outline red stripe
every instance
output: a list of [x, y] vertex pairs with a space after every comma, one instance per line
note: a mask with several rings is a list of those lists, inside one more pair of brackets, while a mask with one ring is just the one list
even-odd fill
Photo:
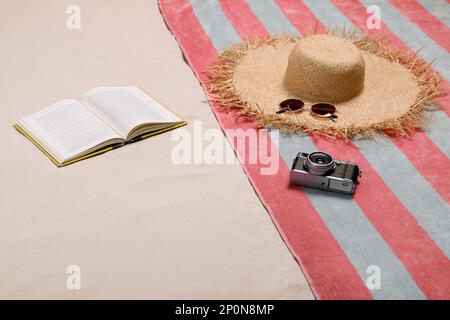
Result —
[[390, 0], [391, 4], [397, 8], [404, 16], [416, 25], [439, 45], [449, 52], [450, 52], [450, 31], [448, 27], [438, 19], [430, 13], [418, 3], [414, 0]]
[[450, 162], [447, 156], [438, 148], [437, 148], [424, 132], [417, 131], [407, 139], [400, 139], [394, 142], [400, 150], [407, 156], [410, 161], [447, 203], [450, 203], [450, 184], [445, 176], [443, 178], [442, 172], [450, 172]]
[[[236, 26], [235, 29], [241, 38], [245, 39], [254, 35], [261, 36], [267, 36], [268, 34], [265, 28], [256, 17], [245, 1], [241, 1], [219, 0], [220, 5], [224, 13], [232, 24]], [[249, 29], [251, 31], [249, 34]]]
[[447, 93], [445, 96], [441, 97], [438, 99], [437, 100], [442, 109], [447, 115], [448, 116], [450, 116], [450, 93], [449, 95], [450, 89], [450, 82], [444, 79], [442, 82], [442, 86], [444, 91]]
[[[444, 199], [448, 201], [450, 196], [449, 192], [450, 186], [446, 183], [442, 177], [442, 168], [448, 168], [450, 164], [448, 157], [435, 145], [425, 133], [421, 131], [417, 131], [408, 139], [393, 140], [399, 149], [407, 156], [409, 160], [430, 184], [440, 195]], [[349, 3], [344, 0], [332, 0], [336, 7], [351, 20], [353, 24], [362, 30], [374, 36], [385, 35], [387, 31], [391, 34], [389, 38], [391, 46], [399, 48], [408, 49], [406, 45], [382, 23], [382, 28], [379, 30], [369, 30], [366, 25], [366, 20], [367, 16], [366, 9], [361, 3]], [[440, 99], [443, 106], [447, 106], [446, 110], [450, 110], [450, 95]], [[440, 163], [440, 166], [429, 166], [430, 152], [432, 152], [435, 163]], [[444, 85], [450, 85], [445, 80]]]
[[[183, 52], [188, 63], [192, 68], [196, 76], [199, 80], [204, 81], [206, 78], [205, 72], [207, 67], [214, 59], [217, 53], [211, 41], [197, 20], [190, 4], [188, 0], [159, 0], [160, 8], [164, 18], [169, 25], [172, 32], [183, 50]], [[180, 8], [184, 8], [182, 18], [179, 12]], [[198, 40], [195, 38], [191, 35], [197, 35]], [[181, 21], [176, 20], [181, 19]]]
[[325, 27], [314, 15], [309, 9], [302, 1], [294, 0], [275, 0], [275, 1], [285, 15], [290, 21], [295, 28], [300, 31], [301, 30], [305, 31], [312, 28], [317, 27], [315, 28], [325, 29]]
[[[304, 271], [317, 297], [323, 299], [371, 299], [372, 296], [355, 269], [320, 217], [303, 191], [299, 189], [287, 187], [290, 171], [279, 155], [280, 169], [276, 175], [260, 176], [261, 164], [244, 164], [243, 167], [263, 203], [266, 207], [284, 240]], [[211, 42], [197, 20], [188, 0], [160, 0], [160, 5], [163, 15], [174, 34], [199, 79], [204, 80], [204, 75], [198, 70], [204, 70], [209, 62], [215, 57], [216, 52]], [[223, 129], [243, 129], [254, 128], [254, 122], [238, 122], [232, 114], [223, 112], [217, 104], [211, 105]], [[286, 184], [279, 183], [286, 180]], [[183, 8], [181, 14], [179, 8]], [[201, 54], [202, 58], [196, 57]]]

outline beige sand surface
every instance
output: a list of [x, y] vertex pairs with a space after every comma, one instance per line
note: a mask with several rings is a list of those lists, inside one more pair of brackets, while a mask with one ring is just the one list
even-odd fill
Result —
[[[184, 63], [178, 45], [166, 28], [155, 1], [133, 0], [21, 1], [2, 1], [0, 13], [0, 198], [0, 298], [270, 298], [313, 298], [300, 269], [286, 247], [239, 165], [173, 165], [169, 154], [174, 144], [170, 132], [61, 169], [54, 166], [29, 142], [11, 127], [15, 121], [56, 101], [71, 97], [77, 98], [90, 88], [106, 85], [140, 85], [189, 121], [201, 120], [205, 129], [219, 127], [190, 68]], [[78, 4], [81, 9], [81, 30], [71, 31], [66, 28], [68, 4]], [[81, 269], [81, 290], [67, 290], [66, 285], [68, 265], [79, 265]], [[192, 124], [185, 129], [193, 131]]]

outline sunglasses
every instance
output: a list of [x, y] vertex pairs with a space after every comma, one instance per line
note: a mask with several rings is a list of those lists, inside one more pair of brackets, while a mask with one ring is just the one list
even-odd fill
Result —
[[[311, 106], [311, 111], [312, 115], [323, 118], [328, 118], [332, 120], [332, 121], [336, 121], [337, 117], [335, 114], [336, 112], [336, 107], [333, 105], [325, 103], [317, 103]], [[275, 113], [279, 114], [283, 113], [287, 111], [297, 112], [301, 111], [304, 106], [304, 101], [297, 99], [288, 99], [283, 101], [279, 104], [280, 110]]]

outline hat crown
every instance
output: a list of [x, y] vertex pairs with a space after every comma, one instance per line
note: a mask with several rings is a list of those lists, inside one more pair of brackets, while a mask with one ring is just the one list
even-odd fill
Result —
[[336, 103], [348, 100], [356, 96], [362, 89], [364, 85], [365, 62], [359, 49], [350, 41], [330, 35], [313, 35], [301, 39], [296, 44], [289, 55], [287, 68], [284, 81], [287, 89], [294, 94], [310, 101], [323, 102], [331, 102]]

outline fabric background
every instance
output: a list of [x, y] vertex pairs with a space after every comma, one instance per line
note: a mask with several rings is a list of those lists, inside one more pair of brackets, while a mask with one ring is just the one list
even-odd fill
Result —
[[[172, 165], [170, 151], [174, 144], [167, 133], [61, 169], [57, 168], [28, 141], [11, 127], [15, 121], [56, 101], [71, 97], [78, 98], [91, 87], [107, 85], [140, 85], [191, 123], [185, 128], [191, 132], [193, 120], [201, 120], [204, 129], [219, 127], [190, 68], [184, 63], [179, 47], [166, 28], [155, 1], [133, 0], [27, 1], [2, 1], [0, 13], [0, 90], [1, 94], [0, 141], [0, 298], [248, 298], [313, 298], [303, 275], [277, 232], [239, 165]], [[66, 267], [73, 264], [81, 266], [81, 291], [71, 291], [66, 288]], [[81, 9], [81, 31], [66, 30], [66, 7], [77, 3]]]

